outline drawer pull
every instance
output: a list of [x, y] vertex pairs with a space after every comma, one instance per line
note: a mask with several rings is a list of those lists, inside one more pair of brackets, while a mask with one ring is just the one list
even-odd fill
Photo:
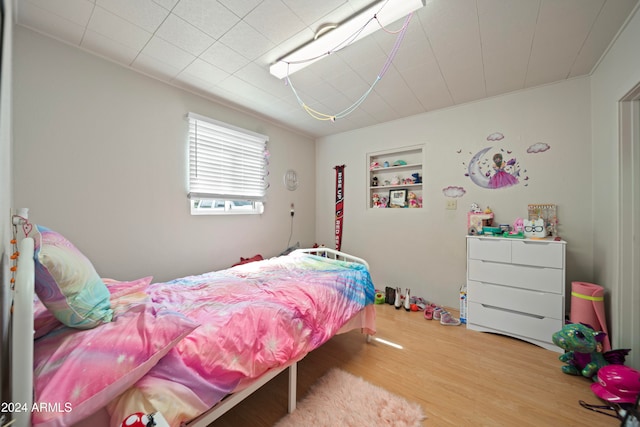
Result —
[[538, 319], [544, 319], [544, 316], [536, 315], [519, 311], [491, 305], [485, 304], [481, 304], [484, 308], [502, 311], [511, 313], [521, 315]]

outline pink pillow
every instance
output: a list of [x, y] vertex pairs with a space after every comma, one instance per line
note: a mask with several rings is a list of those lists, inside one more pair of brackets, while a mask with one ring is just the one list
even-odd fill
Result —
[[34, 402], [47, 402], [49, 408], [60, 408], [55, 412], [33, 412], [31, 423], [35, 426], [52, 426], [71, 425], [94, 413], [127, 389], [142, 377], [176, 344], [199, 325], [181, 314], [154, 306], [148, 299], [143, 303], [128, 305], [126, 311], [116, 310], [113, 321], [91, 329], [81, 330], [65, 327], [54, 330], [35, 342], [34, 357]]
[[35, 291], [41, 301], [57, 319], [68, 326], [80, 329], [89, 329], [112, 320], [113, 313], [109, 303], [109, 292], [89, 259], [61, 234], [40, 225], [36, 225], [33, 232], [34, 244]]

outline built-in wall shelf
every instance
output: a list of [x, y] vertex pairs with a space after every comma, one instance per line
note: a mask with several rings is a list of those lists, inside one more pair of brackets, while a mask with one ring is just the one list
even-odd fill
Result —
[[395, 208], [421, 208], [423, 204], [424, 146], [418, 145], [390, 150], [367, 153], [367, 206], [372, 209]]

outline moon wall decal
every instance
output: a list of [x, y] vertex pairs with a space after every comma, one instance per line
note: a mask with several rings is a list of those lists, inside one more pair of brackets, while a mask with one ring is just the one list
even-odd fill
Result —
[[489, 188], [489, 182], [490, 178], [483, 173], [480, 168], [480, 160], [489, 150], [494, 147], [489, 146], [491, 147], [487, 147], [475, 154], [469, 163], [468, 168], [468, 174], [471, 180], [477, 185], [483, 188]]

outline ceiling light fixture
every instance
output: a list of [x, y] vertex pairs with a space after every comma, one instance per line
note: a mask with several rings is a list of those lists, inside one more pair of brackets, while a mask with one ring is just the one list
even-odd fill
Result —
[[328, 23], [330, 24], [324, 24], [319, 27], [314, 36], [314, 40], [316, 40], [323, 35], [334, 29], [338, 27], [338, 25], [336, 24], [332, 24]]
[[[320, 59], [345, 47], [385, 26], [390, 24], [424, 6], [426, 0], [384, 0], [369, 7], [345, 21], [335, 28], [328, 31], [282, 58], [270, 67], [270, 73], [280, 79], [308, 66]], [[379, 25], [368, 25], [374, 20], [378, 21]]]

